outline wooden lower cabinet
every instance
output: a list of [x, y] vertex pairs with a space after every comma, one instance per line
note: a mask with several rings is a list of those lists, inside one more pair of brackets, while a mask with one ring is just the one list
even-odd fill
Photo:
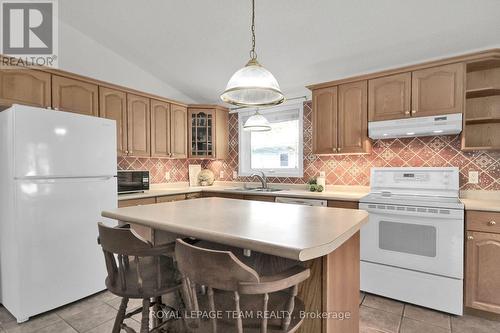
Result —
[[351, 265], [352, 261], [359, 262], [360, 258], [360, 233], [358, 232], [334, 252], [326, 256], [303, 263], [311, 269], [311, 276], [299, 286], [298, 296], [304, 303], [307, 313], [323, 313], [345, 315], [345, 319], [326, 319], [322, 320], [317, 318], [312, 319], [306, 318], [297, 332], [302, 333], [359, 332], [359, 295], [360, 269], [359, 265]]
[[2, 69], [0, 72], [0, 104], [4, 105], [19, 104], [41, 107], [51, 107], [51, 75], [40, 71], [25, 69]]
[[[147, 205], [156, 203], [156, 199], [154, 196], [149, 198], [134, 199], [126, 200], [122, 200], [118, 201], [118, 207], [121, 208], [135, 206]], [[149, 241], [153, 241], [153, 233], [151, 228], [146, 227], [139, 225], [134, 224], [130, 224], [132, 229], [143, 238]]]
[[186, 200], [201, 198], [202, 197], [202, 193], [200, 192], [196, 192], [192, 193], [187, 193], [186, 196]]
[[500, 314], [500, 231], [497, 226], [500, 224], [500, 213], [472, 211], [467, 211], [466, 216], [467, 228], [465, 274], [465, 305], [472, 308], [495, 313]]
[[244, 195], [242, 194], [226, 193], [222, 192], [202, 192], [202, 196], [205, 197], [216, 197], [234, 199], [238, 199], [242, 200], [244, 199]]
[[202, 195], [204, 197], [213, 197], [228, 198], [232, 199], [249, 200], [256, 201], [271, 202], [275, 202], [275, 196], [262, 195], [240, 194], [231, 193], [217, 192], [203, 192]]
[[180, 195], [175, 195], [161, 196], [156, 198], [156, 202], [159, 203], [172, 202], [177, 201], [181, 201], [186, 199], [186, 195], [184, 194], [178, 194]]
[[245, 195], [244, 198], [246, 200], [258, 201], [269, 202], [275, 202], [275, 198], [274, 196], [258, 195]]
[[350, 201], [334, 200], [328, 200], [327, 205], [328, 207], [337, 208], [354, 209], [358, 209], [359, 205], [359, 203], [354, 201]]
[[56, 75], [52, 75], [52, 107], [59, 110], [81, 114], [91, 116], [99, 116], [98, 91], [98, 85], [70, 78]]

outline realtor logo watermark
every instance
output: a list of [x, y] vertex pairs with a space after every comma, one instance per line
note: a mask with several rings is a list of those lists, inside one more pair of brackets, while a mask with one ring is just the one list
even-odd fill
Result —
[[1, 64], [3, 66], [21, 65], [24, 66], [36, 65], [53, 67], [57, 67], [58, 41], [58, 4], [57, 0], [34, 0], [30, 1], [14, 0], [0, 0], [0, 16], [2, 20], [1, 29], [1, 46], [2, 54], [11, 58], [3, 58]]

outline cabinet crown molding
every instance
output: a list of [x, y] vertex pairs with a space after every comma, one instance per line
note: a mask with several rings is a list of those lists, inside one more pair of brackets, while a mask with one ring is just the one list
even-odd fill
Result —
[[308, 89], [313, 90], [346, 83], [372, 79], [395, 74], [428, 68], [450, 64], [463, 62], [467, 63], [471, 63], [488, 59], [500, 61], [500, 47], [492, 49], [450, 57], [443, 58], [436, 60], [427, 61], [406, 66], [389, 69], [356, 75], [351, 77], [342, 78], [321, 83], [313, 84], [306, 86]]

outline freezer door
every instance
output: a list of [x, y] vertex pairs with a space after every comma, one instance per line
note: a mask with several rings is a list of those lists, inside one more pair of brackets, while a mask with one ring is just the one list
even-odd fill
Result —
[[39, 108], [15, 105], [9, 111], [14, 113], [14, 172], [16, 178], [33, 177], [74, 177], [116, 175], [117, 169], [116, 140], [116, 122], [111, 120], [58, 111], [48, 110]]
[[[16, 181], [17, 209], [16, 207], [17, 241], [19, 260], [18, 266], [9, 268], [19, 270], [20, 283], [19, 295], [20, 313], [13, 313], [16, 317], [26, 318], [72, 302], [105, 289], [106, 270], [101, 247], [97, 243], [98, 232], [97, 223], [101, 221], [109, 225], [116, 225], [116, 221], [109, 220], [101, 217], [101, 211], [117, 208], [116, 177], [98, 178], [21, 181]], [[4, 305], [8, 308], [9, 300], [4, 300]]]

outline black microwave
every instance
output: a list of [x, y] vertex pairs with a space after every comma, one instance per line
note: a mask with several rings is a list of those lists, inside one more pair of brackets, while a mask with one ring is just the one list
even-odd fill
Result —
[[143, 192], [149, 189], [150, 186], [149, 171], [118, 171], [117, 181], [118, 185], [118, 193], [121, 194], [128, 193]]

